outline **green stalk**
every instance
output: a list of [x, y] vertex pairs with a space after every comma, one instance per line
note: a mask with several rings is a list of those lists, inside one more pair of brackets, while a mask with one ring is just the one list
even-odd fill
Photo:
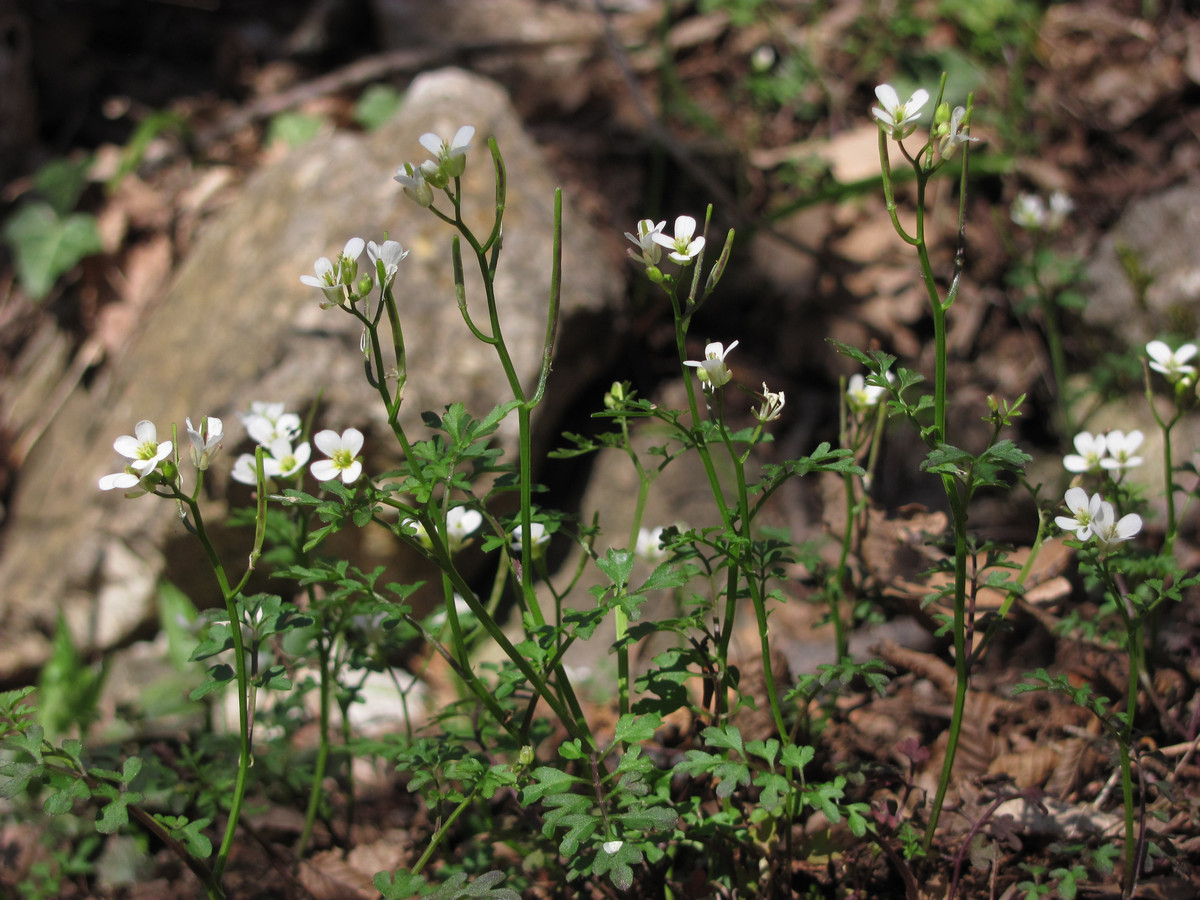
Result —
[[317, 635], [320, 683], [319, 710], [319, 746], [302, 832], [296, 844], [295, 855], [298, 862], [305, 855], [314, 829], [322, 791], [321, 787], [326, 770], [330, 749], [330, 724], [332, 680], [329, 664], [329, 647], [322, 634]]
[[[238, 766], [225, 831], [212, 870], [214, 880], [219, 883], [232, 848], [252, 762], [249, 715], [249, 688], [240, 614], [237, 601], [246, 578], [236, 588], [231, 588], [223, 566], [207, 534], [198, 503], [194, 499], [183, 497], [184, 502], [189, 506], [196, 535], [200, 541], [212, 567], [223, 595], [233, 643], [235, 677], [238, 689], [239, 750]], [[262, 466], [262, 447], [257, 450], [257, 464], [259, 483], [260, 507], [265, 501], [265, 479]]]
[[1122, 784], [1125, 842], [1122, 898], [1129, 898], [1133, 896], [1137, 881], [1140, 844], [1137, 832], [1131, 763], [1131, 755], [1137, 706], [1137, 697], [1144, 660], [1144, 649], [1141, 619], [1112, 575], [1105, 560], [1100, 559], [1100, 568], [1106, 585], [1116, 602], [1116, 606], [1126, 628], [1129, 659], [1129, 671], [1126, 704], [1121, 727], [1117, 735]]

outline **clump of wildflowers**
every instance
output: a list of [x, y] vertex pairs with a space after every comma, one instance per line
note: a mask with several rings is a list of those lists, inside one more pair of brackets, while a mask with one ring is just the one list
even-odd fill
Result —
[[887, 83], [876, 86], [875, 93], [882, 106], [872, 108], [872, 114], [877, 120], [881, 128], [891, 139], [899, 141], [906, 137], [914, 131], [922, 108], [929, 98], [929, 93], [923, 89], [917, 89], [907, 101], [901, 103], [895, 89]]
[[698, 376], [706, 390], [712, 391], [725, 385], [732, 379], [732, 374], [725, 362], [726, 356], [738, 345], [739, 341], [734, 341], [727, 348], [720, 342], [712, 342], [707, 344], [705, 348], [705, 356], [703, 360], [696, 361], [688, 360], [683, 365], [699, 368]]
[[[301, 421], [297, 414], [285, 411], [284, 403], [253, 402], [249, 413], [239, 415], [248, 434], [264, 450], [263, 471], [265, 478], [291, 478], [301, 471], [310, 458], [311, 448], [307, 442], [295, 443], [301, 432]], [[230, 475], [236, 481], [253, 486], [257, 484], [257, 466], [255, 454], [243, 453], [236, 459]]]
[[1053, 192], [1050, 196], [1048, 205], [1039, 195], [1021, 193], [1014, 202], [1010, 214], [1013, 222], [1026, 230], [1052, 232], [1061, 229], [1070, 213], [1074, 211], [1074, 203], [1068, 194], [1060, 190]]
[[1142, 518], [1136, 514], [1128, 514], [1118, 520], [1113, 505], [1104, 500], [1099, 493], [1089, 496], [1081, 487], [1074, 487], [1067, 490], [1064, 499], [1071, 516], [1056, 516], [1055, 523], [1061, 529], [1074, 532], [1076, 539], [1085, 542], [1095, 537], [1101, 553], [1106, 554], [1114, 550], [1121, 542], [1128, 541], [1139, 533], [1142, 527]]
[[1099, 474], [1106, 471], [1117, 472], [1142, 465], [1143, 458], [1134, 454], [1144, 441], [1144, 435], [1139, 429], [1127, 433], [1117, 428], [1105, 434], [1094, 434], [1082, 431], [1074, 436], [1073, 443], [1077, 452], [1063, 457], [1064, 468], [1073, 473]]
[[364, 443], [364, 436], [358, 429], [349, 428], [340, 434], [327, 428], [313, 436], [313, 444], [329, 458], [312, 463], [311, 472], [318, 481], [328, 481], [339, 477], [345, 485], [353, 484], [362, 473], [362, 462], [358, 455]]

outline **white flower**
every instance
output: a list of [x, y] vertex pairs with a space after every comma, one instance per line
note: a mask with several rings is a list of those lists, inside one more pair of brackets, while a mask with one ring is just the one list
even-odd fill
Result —
[[728, 383], [732, 378], [732, 374], [725, 363], [725, 357], [738, 345], [739, 341], [734, 341], [726, 349], [721, 342], [711, 342], [705, 346], [705, 359], [698, 361], [685, 361], [684, 365], [699, 368], [698, 375], [706, 390], [714, 390]]
[[464, 125], [458, 129], [451, 141], [446, 141], [433, 133], [425, 133], [418, 139], [422, 146], [436, 157], [440, 171], [447, 179], [461, 176], [465, 169], [465, 154], [475, 133], [474, 126]]
[[157, 481], [155, 475], [157, 470], [153, 469], [139, 475], [127, 467], [124, 471], [104, 476], [99, 479], [99, 488], [106, 491], [116, 489], [125, 490], [127, 498], [133, 498], [152, 491]]
[[[867, 383], [863, 375], [856, 373], [848, 380], [846, 392], [847, 402], [852, 412], [861, 414], [876, 406], [882, 397], [887, 393], [887, 389], [881, 386]], [[892, 373], [888, 372], [885, 376], [889, 382], [894, 380]]]
[[267, 447], [270, 457], [264, 457], [264, 471], [267, 477], [289, 478], [298, 473], [309, 460], [311, 451], [310, 446], [307, 442], [303, 442], [293, 449], [290, 440], [285, 437], [279, 437]]
[[398, 270], [399, 263], [408, 255], [409, 251], [404, 250], [399, 242], [387, 240], [381, 245], [377, 245], [374, 241], [368, 242], [366, 249], [372, 270], [379, 277], [379, 262], [383, 263], [383, 271], [380, 280], [381, 287], [386, 288], [392, 283]]
[[123, 435], [115, 440], [113, 446], [117, 452], [131, 460], [129, 467], [142, 475], [153, 471], [172, 453], [173, 445], [171, 441], [158, 442], [156, 428], [152, 421], [142, 420], [135, 425], [135, 436]]
[[664, 527], [660, 526], [652, 529], [640, 527], [634, 550], [634, 555], [651, 563], [658, 563], [667, 557], [667, 551], [660, 546]]
[[301, 431], [301, 420], [297, 414], [285, 412], [285, 407], [283, 403], [252, 402], [250, 412], [239, 415], [248, 434], [255, 443], [266, 447], [279, 438], [295, 439]]
[[361, 255], [365, 245], [361, 238], [351, 238], [346, 244], [342, 252], [334, 263], [325, 257], [319, 258], [314, 265], [315, 275], [300, 275], [302, 283], [322, 290], [326, 299], [321, 305], [323, 309], [348, 301], [357, 272], [357, 260]]
[[1094, 494], [1089, 498], [1085, 490], [1079, 487], [1073, 487], [1066, 491], [1064, 500], [1072, 516], [1055, 516], [1055, 523], [1062, 529], [1075, 532], [1075, 537], [1081, 541], [1087, 541], [1093, 533], [1096, 521], [1101, 513], [1101, 507], [1104, 502], [1100, 494]]
[[763, 381], [762, 405], [752, 414], [763, 424], [776, 420], [780, 417], [785, 403], [785, 392], [772, 392], [768, 390], [767, 384]]
[[657, 231], [650, 236], [654, 242], [668, 249], [668, 255], [671, 260], [682, 265], [689, 264], [702, 250], [705, 244], [704, 236], [693, 237], [697, 225], [696, 220], [692, 217], [684, 215], [676, 218], [674, 237], [669, 237]]
[[223, 424], [221, 419], [216, 417], [203, 417], [199, 430], [193, 427], [189, 417], [185, 419], [187, 432], [191, 446], [190, 455], [193, 463], [198, 470], [206, 470], [221, 448], [221, 443], [223, 436]]
[[156, 426], [148, 420], [142, 420], [135, 425], [135, 436], [125, 435], [117, 438], [113, 445], [116, 451], [131, 461], [121, 472], [106, 475], [99, 479], [98, 485], [101, 490], [119, 489], [126, 491], [128, 497], [135, 497], [151, 491], [159, 481], [157, 474], [160, 464], [170, 456], [174, 444], [170, 441], [158, 443]]
[[893, 139], [898, 141], [911, 134], [920, 115], [920, 111], [929, 98], [928, 92], [923, 89], [916, 90], [908, 100], [902, 104], [895, 89], [890, 84], [881, 84], [875, 88], [875, 93], [882, 107], [872, 107], [872, 113], [885, 133]]
[[952, 157], [960, 145], [969, 142], [976, 142], [980, 139], [972, 136], [962, 130], [966, 109], [959, 106], [953, 109], [949, 123], [948, 131], [941, 139], [939, 146], [939, 153], [943, 158], [948, 159]]
[[1106, 554], [1114, 551], [1119, 543], [1129, 540], [1139, 533], [1142, 527], [1142, 518], [1136, 514], [1129, 514], [1116, 521], [1113, 505], [1102, 501], [1100, 510], [1092, 525], [1093, 532], [1101, 554]]
[[1075, 208], [1075, 204], [1069, 195], [1061, 190], [1056, 190], [1050, 195], [1047, 214], [1045, 221], [1045, 228], [1049, 231], [1058, 231], [1065, 223], [1067, 218]]
[[1155, 340], [1146, 344], [1146, 352], [1150, 359], [1149, 367], [1165, 376], [1170, 383], [1174, 384], [1182, 380], [1188, 383], [1195, 378], [1196, 369], [1187, 362], [1197, 354], [1197, 345], [1190, 343], [1184, 344], [1174, 351], [1164, 342]]
[[623, 845], [623, 841], [619, 840], [613, 840], [611, 841], [607, 841], [602, 844], [602, 848], [604, 852], [610, 855], [616, 854], [620, 850]]
[[313, 436], [313, 444], [330, 459], [316, 461], [311, 467], [312, 474], [318, 481], [327, 481], [340, 477], [344, 484], [350, 485], [357, 480], [362, 471], [362, 463], [358, 456], [364, 442], [364, 435], [356, 428], [348, 428], [340, 435], [331, 429], [324, 430]]
[[1139, 466], [1144, 462], [1141, 457], [1133, 455], [1144, 440], [1144, 434], [1139, 430], [1134, 430], [1126, 434], [1120, 430], [1113, 430], [1106, 435], [1106, 443], [1109, 456], [1101, 460], [1101, 466], [1108, 470], [1120, 470]]
[[454, 553], [462, 547], [468, 537], [482, 524], [483, 518], [479, 511], [463, 506], [450, 508], [447, 514], [446, 534], [447, 542], [450, 552]]
[[400, 184], [408, 197], [422, 207], [430, 207], [433, 201], [433, 195], [432, 188], [425, 178], [425, 173], [420, 167], [414, 168], [410, 163], [406, 163], [395, 173], [394, 180]]
[[[536, 553], [548, 543], [550, 537], [545, 525], [539, 522], [531, 522], [530, 533], [532, 537], [532, 544], [531, 549]], [[524, 535], [524, 529], [522, 525], [518, 525], [510, 534], [510, 545], [513, 552], [519, 554], [522, 550]]]
[[1094, 435], [1088, 432], [1080, 432], [1074, 437], [1073, 442], [1078, 454], [1070, 454], [1064, 457], [1063, 462], [1064, 468], [1073, 473], [1079, 473], [1090, 472], [1097, 473], [1102, 470], [1102, 461], [1107, 451], [1107, 441], [1105, 436], [1100, 434]]
[[1037, 230], [1044, 227], [1047, 215], [1044, 202], [1039, 195], [1021, 193], [1014, 202], [1010, 213], [1012, 221], [1019, 226], [1028, 230]]
[[661, 258], [662, 246], [656, 241], [655, 236], [661, 233], [666, 224], [665, 220], [656, 224], [650, 219], [643, 219], [638, 222], [636, 235], [626, 232], [624, 236], [638, 247], [637, 253], [632, 249], [628, 250], [630, 258], [648, 267], [657, 266]]
[[[256, 459], [255, 454], [243, 453], [236, 459], [231, 471], [231, 476], [235, 481], [253, 486], [257, 485], [257, 478]], [[265, 476], [269, 478], [270, 474], [268, 465], [270, 461], [268, 457], [264, 456], [263, 467]]]

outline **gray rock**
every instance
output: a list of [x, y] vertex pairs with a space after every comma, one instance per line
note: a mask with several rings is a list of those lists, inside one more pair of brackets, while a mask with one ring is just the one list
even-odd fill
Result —
[[[1082, 315], [1089, 324], [1112, 329], [1134, 346], [1169, 332], [1196, 333], [1200, 295], [1200, 266], [1196, 252], [1196, 236], [1200, 228], [1200, 180], [1194, 180], [1131, 204], [1112, 231], [1102, 239], [1088, 267], [1089, 301]], [[1149, 279], [1143, 306], [1128, 272], [1131, 264]]]
[[[456, 307], [449, 258], [451, 230], [405, 197], [391, 178], [399, 164], [426, 158], [417, 138], [427, 130], [449, 137], [463, 123], [478, 128], [464, 180], [466, 220], [486, 234], [495, 184], [485, 139], [494, 134], [504, 154], [509, 186], [502, 261], [496, 283], [504, 332], [521, 375], [531, 385], [538, 370], [547, 309], [554, 185], [547, 163], [523, 130], [501, 87], [457, 69], [423, 75], [413, 83], [395, 120], [367, 137], [343, 134], [310, 143], [250, 178], [239, 201], [208, 225], [171, 289], [100, 381], [70, 397], [22, 466], [0, 567], [4, 596], [0, 614], [0, 681], [28, 673], [45, 659], [55, 617], [60, 608], [84, 649], [105, 648], [127, 640], [153, 619], [156, 587], [168, 563], [164, 545], [194, 546], [169, 504], [148, 496], [131, 501], [96, 490], [98, 477], [121, 468], [111, 442], [145, 417], [157, 423], [161, 439], [187, 416], [219, 415], [227, 422], [226, 449], [208, 478], [214, 518], [222, 512], [226, 474], [242, 433], [235, 414], [254, 400], [282, 401], [302, 413], [320, 398], [316, 428], [358, 427], [368, 433], [369, 464], [378, 471], [395, 463], [394, 443], [371, 441], [386, 431], [378, 398], [362, 377], [358, 324], [340, 310], [319, 310], [319, 292], [298, 282], [319, 256], [334, 257], [351, 235], [381, 241], [385, 232], [411, 250], [396, 281], [409, 359], [409, 385], [400, 420], [421, 438], [420, 412], [463, 400], [479, 416], [507, 397], [494, 352], [471, 339]], [[538, 414], [550, 422], [613, 353], [613, 330], [602, 326], [624, 276], [608, 267], [599, 236], [568, 211], [564, 213], [563, 314], [553, 388]], [[212, 576], [201, 568], [180, 587], [209, 605], [221, 602]], [[478, 319], [487, 322], [478, 276], [467, 275], [468, 304]], [[249, 547], [227, 547], [226, 562], [238, 573]]]

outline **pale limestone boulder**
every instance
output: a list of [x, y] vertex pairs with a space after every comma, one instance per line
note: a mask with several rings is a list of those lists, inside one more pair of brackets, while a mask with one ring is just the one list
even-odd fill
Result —
[[[401, 265], [396, 292], [403, 311], [410, 377], [401, 420], [417, 438], [425, 436], [419, 413], [461, 400], [478, 416], [508, 397], [493, 352], [470, 339], [456, 306], [449, 260], [451, 230], [405, 197], [391, 178], [400, 163], [427, 158], [417, 138], [427, 130], [450, 137], [462, 123], [478, 128], [464, 179], [468, 220], [486, 232], [495, 183], [485, 138], [495, 135], [505, 157], [509, 189], [497, 293], [506, 338], [527, 385], [536, 377], [546, 324], [555, 181], [548, 164], [522, 127], [501, 87], [464, 71], [444, 69], [415, 79], [395, 120], [367, 137], [343, 133], [305, 145], [253, 175], [238, 201], [208, 224], [168, 294], [151, 310], [123, 353], [89, 388], [77, 388], [25, 461], [1, 558], [0, 680], [28, 674], [45, 659], [56, 614], [61, 610], [84, 649], [111, 647], [153, 627], [155, 590], [164, 573], [205, 606], [221, 602], [210, 571], [172, 559], [177, 551], [196, 561], [196, 543], [183, 529], [172, 504], [148, 496], [132, 500], [97, 490], [98, 477], [121, 468], [111, 443], [145, 417], [157, 423], [161, 438], [188, 416], [219, 415], [227, 425], [226, 453], [210, 471], [210, 515], [220, 518], [228, 485], [226, 474], [244, 436], [236, 415], [254, 400], [282, 401], [301, 413], [321, 397], [315, 428], [359, 427], [368, 433], [368, 464], [381, 471], [397, 461], [376, 393], [363, 381], [358, 324], [339, 310], [319, 310], [319, 292], [300, 283], [318, 256], [334, 257], [352, 235], [382, 242], [385, 231], [412, 251]], [[563, 312], [552, 388], [539, 412], [541, 434], [553, 433], [559, 413], [613, 356], [614, 330], [606, 326], [624, 277], [598, 248], [606, 239], [572, 213], [568, 201], [564, 225]], [[478, 277], [468, 273], [468, 303], [481, 322], [487, 321]], [[222, 549], [230, 568], [239, 573], [249, 547], [235, 540]], [[511, 444], [515, 420], [502, 436]]]

